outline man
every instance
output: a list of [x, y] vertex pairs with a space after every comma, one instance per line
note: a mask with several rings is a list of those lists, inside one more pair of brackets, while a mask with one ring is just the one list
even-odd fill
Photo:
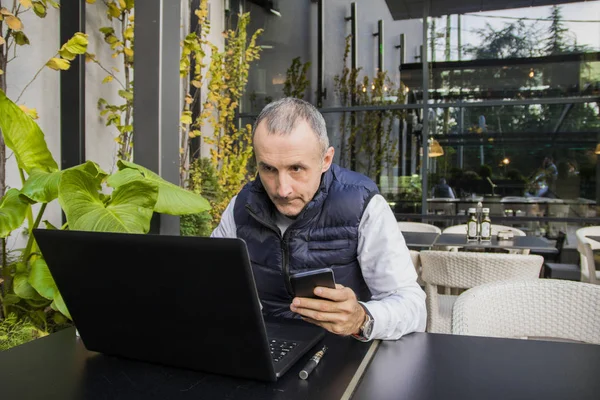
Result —
[[[284, 98], [266, 106], [255, 123], [253, 141], [259, 178], [249, 183], [231, 201], [212, 237], [240, 237], [248, 244], [255, 280], [265, 315], [299, 317], [339, 335], [353, 335], [360, 340], [381, 339], [396, 339], [407, 333], [424, 330], [426, 322], [425, 295], [416, 282], [416, 273], [393, 213], [373, 182], [364, 176], [332, 164], [334, 149], [330, 146], [323, 117], [310, 103], [292, 98]], [[331, 266], [335, 273], [336, 289], [319, 287], [314, 290], [319, 299], [293, 298], [289, 278], [292, 273]]]
[[454, 199], [455, 195], [453, 190], [447, 183], [445, 178], [441, 178], [438, 185], [435, 186], [433, 192], [433, 197], [436, 198], [449, 198]]

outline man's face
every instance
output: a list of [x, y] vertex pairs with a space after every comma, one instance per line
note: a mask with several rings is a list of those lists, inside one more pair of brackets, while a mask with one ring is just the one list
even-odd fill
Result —
[[305, 121], [298, 123], [297, 127], [289, 134], [269, 133], [266, 128], [266, 124], [263, 120], [256, 129], [254, 136], [254, 148], [260, 179], [267, 193], [279, 212], [288, 217], [296, 217], [313, 198], [319, 186], [322, 173], [328, 170], [333, 159], [334, 151], [333, 147], [329, 148], [324, 156], [316, 135]]

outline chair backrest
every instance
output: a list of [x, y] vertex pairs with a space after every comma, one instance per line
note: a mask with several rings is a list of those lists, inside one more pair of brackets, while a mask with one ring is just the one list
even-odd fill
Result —
[[412, 250], [408, 250], [414, 267], [417, 273], [417, 281], [420, 285], [424, 285], [421, 279], [421, 268], [420, 255], [419, 251]]
[[593, 250], [597, 250], [600, 249], [600, 244], [594, 240], [589, 239], [585, 236], [590, 235], [600, 236], [600, 226], [594, 226], [577, 229], [576, 233], [577, 241], [577, 248], [580, 255], [580, 265], [583, 276], [587, 278], [591, 284], [600, 284], [600, 281], [597, 277]]
[[600, 286], [577, 282], [547, 279], [506, 281], [479, 286], [469, 290], [460, 295], [453, 308], [452, 333], [465, 335], [522, 338], [563, 339], [589, 343], [600, 344]]
[[[515, 236], [526, 236], [525, 232], [519, 229], [510, 226], [506, 226], [502, 225], [492, 224], [491, 227], [491, 231], [492, 235], [496, 235], [500, 231], [512, 231]], [[462, 225], [457, 225], [446, 228], [443, 231], [443, 233], [457, 233], [466, 234], [466, 224], [460, 224]]]
[[536, 255], [531, 255], [496, 253], [465, 252], [421, 251], [420, 258], [422, 271], [421, 278], [427, 284], [445, 286], [443, 287], [466, 289], [492, 282], [511, 279], [533, 279], [538, 278], [544, 260], [542, 256]]
[[414, 222], [403, 222], [399, 221], [398, 224], [399, 227], [402, 232], [406, 231], [407, 232], [424, 232], [441, 233], [441, 229], [436, 226], [424, 223]]
[[421, 267], [421, 278], [425, 285], [427, 314], [427, 332], [446, 333], [451, 333], [452, 303], [457, 296], [439, 295], [439, 286], [445, 287], [445, 292], [449, 294], [452, 289], [467, 289], [486, 283], [510, 279], [537, 279], [543, 262], [543, 257], [536, 255], [529, 255], [494, 253], [466, 252], [420, 251]]

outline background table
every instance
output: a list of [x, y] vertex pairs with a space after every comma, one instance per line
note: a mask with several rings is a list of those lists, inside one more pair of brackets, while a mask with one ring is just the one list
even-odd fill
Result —
[[418, 249], [418, 250], [431, 247], [435, 241], [439, 234], [434, 232], [415, 232], [403, 231], [402, 234], [405, 240], [407, 247], [411, 249]]
[[547, 240], [543, 238], [532, 236], [516, 236], [508, 240], [498, 240], [496, 236], [492, 237], [491, 241], [467, 241], [466, 235], [462, 234], [440, 234], [434, 243], [434, 247], [442, 246], [470, 248], [494, 248], [510, 250], [525, 249], [529, 249], [533, 252], [542, 252], [555, 254], [559, 251]]
[[406, 399], [414, 400], [441, 399], [531, 400], [536, 399], [552, 400], [557, 399], [597, 400], [600, 396], [600, 345], [594, 345], [511, 339], [502, 339], [436, 334], [415, 333], [396, 341], [382, 341], [376, 356], [367, 370], [353, 398], [369, 400]]
[[591, 236], [586, 236], [586, 238], [593, 240], [597, 242], [600, 242], [600, 236], [596, 236], [590, 235]]

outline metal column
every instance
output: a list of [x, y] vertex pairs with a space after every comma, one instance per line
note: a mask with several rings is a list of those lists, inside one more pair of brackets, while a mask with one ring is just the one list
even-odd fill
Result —
[[318, 11], [318, 61], [317, 65], [318, 69], [317, 82], [317, 107], [320, 108], [323, 106], [323, 99], [326, 99], [326, 91], [323, 86], [324, 86], [324, 57], [323, 53], [324, 49], [324, 0], [318, 0], [318, 5], [317, 3]]
[[[429, 111], [428, 100], [429, 78], [428, 51], [423, 51], [421, 60], [422, 62], [423, 79], [422, 88], [423, 117], [422, 136], [423, 157], [421, 161], [422, 191], [422, 214], [426, 216], [428, 208], [427, 203], [428, 184], [427, 173], [428, 147]], [[423, 3], [423, 43], [426, 47], [428, 36], [428, 18], [430, 7], [430, 0], [425, 0]]]
[[[85, 61], [80, 55], [71, 61], [71, 68], [60, 72], [60, 95], [61, 169], [65, 169], [85, 162]], [[60, 45], [66, 42], [77, 32], [85, 32], [85, 2], [78, 0], [63, 0], [61, 4], [60, 21]]]
[[[175, 184], [179, 184], [179, 151], [178, 147], [180, 108], [180, 83], [179, 78], [181, 2], [164, 0], [144, 0], [136, 8], [135, 38], [136, 38], [134, 63], [136, 84], [134, 88], [134, 136], [135, 140], [134, 155], [135, 162], [157, 173], [164, 179]], [[151, 228], [152, 233], [180, 235], [179, 218], [167, 215], [160, 215], [160, 218], [154, 218]]]

